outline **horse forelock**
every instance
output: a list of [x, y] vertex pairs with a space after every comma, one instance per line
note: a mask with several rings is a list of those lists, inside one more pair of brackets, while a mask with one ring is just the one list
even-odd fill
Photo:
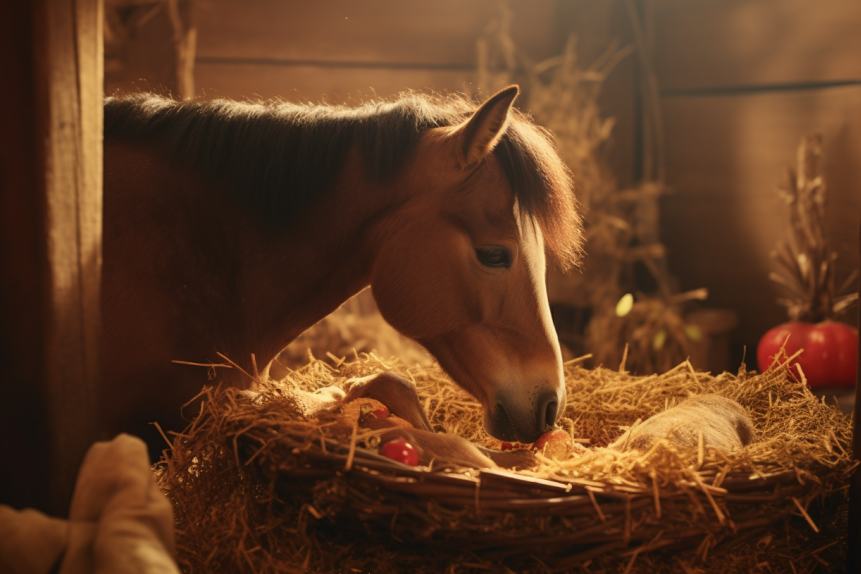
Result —
[[500, 162], [521, 209], [536, 219], [541, 228], [546, 247], [553, 261], [564, 270], [570, 269], [578, 264], [582, 254], [583, 237], [582, 224], [573, 190], [574, 186], [570, 171], [558, 155], [553, 145], [550, 135], [517, 112], [513, 112], [515, 121], [510, 122], [507, 132], [494, 150], [494, 154]]
[[[431, 95], [408, 92], [387, 100], [369, 101], [355, 107], [288, 103], [281, 100], [238, 102], [225, 99], [178, 101], [152, 94], [138, 94], [105, 100], [105, 139], [152, 147], [175, 163], [198, 170], [201, 175], [228, 188], [259, 211], [263, 219], [277, 223], [299, 216], [303, 208], [330, 189], [343, 170], [349, 149], [355, 144], [363, 157], [364, 176], [379, 183], [395, 178], [417, 147], [421, 135], [432, 128], [459, 125], [478, 107], [475, 103], [462, 95]], [[576, 207], [571, 174], [555, 151], [549, 133], [534, 125], [526, 115], [513, 110], [507, 130], [494, 150], [521, 208], [539, 221], [549, 253], [560, 268], [575, 266], [581, 254], [582, 226]]]

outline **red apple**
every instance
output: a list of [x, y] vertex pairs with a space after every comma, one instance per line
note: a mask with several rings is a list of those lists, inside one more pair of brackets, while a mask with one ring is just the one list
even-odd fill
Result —
[[533, 450], [541, 451], [546, 456], [550, 458], [564, 459], [569, 457], [573, 453], [574, 447], [573, 440], [567, 432], [561, 429], [553, 429], [540, 437], [533, 445]]
[[372, 411], [369, 413], [379, 419], [388, 418], [390, 413], [387, 407], [384, 404], [382, 407]]
[[810, 387], [850, 387], [855, 385], [856, 380], [858, 356], [858, 330], [843, 323], [828, 320], [817, 324], [802, 322], [789, 322], [771, 329], [760, 339], [757, 351], [757, 362], [760, 371], [765, 371], [771, 364], [786, 340], [785, 351], [789, 357], [800, 349], [805, 349], [792, 363], [800, 365]]
[[401, 463], [411, 466], [417, 466], [419, 458], [418, 454], [414, 446], [410, 443], [403, 439], [396, 439], [384, 444], [381, 448], [380, 453], [384, 456]]

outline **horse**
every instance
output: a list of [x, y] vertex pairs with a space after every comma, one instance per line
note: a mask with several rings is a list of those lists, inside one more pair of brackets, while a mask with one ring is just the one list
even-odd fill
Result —
[[241, 389], [266, 376], [272, 361], [291, 340], [369, 285], [382, 315], [394, 328], [426, 347], [452, 379], [482, 403], [486, 430], [500, 440], [533, 442], [564, 413], [566, 401], [560, 346], [552, 323], [545, 282], [548, 259], [564, 269], [577, 265], [582, 253], [583, 233], [570, 173], [556, 153], [550, 135], [513, 106], [519, 88], [511, 85], [478, 105], [463, 96], [409, 94], [350, 107], [282, 102], [178, 101], [147, 93], [107, 98], [104, 105], [104, 230], [102, 302], [103, 324], [100, 431], [107, 437], [124, 430], [150, 439], [155, 434], [149, 423], [182, 430], [181, 406], [198, 394], [202, 378], [174, 361], [218, 365], [228, 356], [236, 368], [218, 371], [220, 381]]

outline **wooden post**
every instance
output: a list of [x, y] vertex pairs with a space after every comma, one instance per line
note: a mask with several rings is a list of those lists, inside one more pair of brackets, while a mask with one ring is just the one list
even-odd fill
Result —
[[[846, 573], [861, 572], [861, 473], [857, 467], [852, 476], [849, 495], [850, 499], [847, 539], [848, 551]], [[861, 430], [859, 430], [859, 420], [861, 420], [861, 337], [859, 337], [859, 366], [856, 381], [855, 401], [853, 419], [853, 443], [852, 447], [853, 457], [856, 461], [861, 460]], [[859, 308], [859, 327], [861, 327], [861, 308]], [[859, 293], [861, 293], [861, 278], [859, 278]]]
[[96, 389], [99, 359], [102, 192], [103, 0], [38, 0], [8, 3], [0, 11], [0, 73], [4, 79], [0, 109], [0, 275], [0, 441], [0, 501], [18, 507], [31, 506], [66, 516], [76, 473], [85, 450], [94, 439], [97, 416]]

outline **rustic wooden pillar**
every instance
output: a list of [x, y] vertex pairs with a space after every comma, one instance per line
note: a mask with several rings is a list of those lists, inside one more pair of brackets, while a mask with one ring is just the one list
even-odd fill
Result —
[[[852, 476], [850, 494], [849, 520], [847, 538], [848, 548], [847, 573], [861, 572], [861, 468], [856, 468]], [[861, 460], [861, 430], [859, 430], [859, 420], [861, 420], [861, 337], [859, 337], [859, 367], [856, 382], [856, 389], [853, 420], [853, 440], [852, 450], [854, 460]], [[861, 305], [859, 305], [859, 327], [861, 327]], [[861, 293], [861, 278], [859, 278], [859, 293]]]
[[31, 2], [10, 2], [0, 9], [0, 75], [4, 81], [0, 105], [0, 253], [0, 390], [0, 461], [0, 501], [17, 507], [32, 506], [65, 516], [77, 469], [84, 453], [95, 436], [100, 319], [99, 312], [102, 220], [102, 160], [103, 0], [38, 0]]

